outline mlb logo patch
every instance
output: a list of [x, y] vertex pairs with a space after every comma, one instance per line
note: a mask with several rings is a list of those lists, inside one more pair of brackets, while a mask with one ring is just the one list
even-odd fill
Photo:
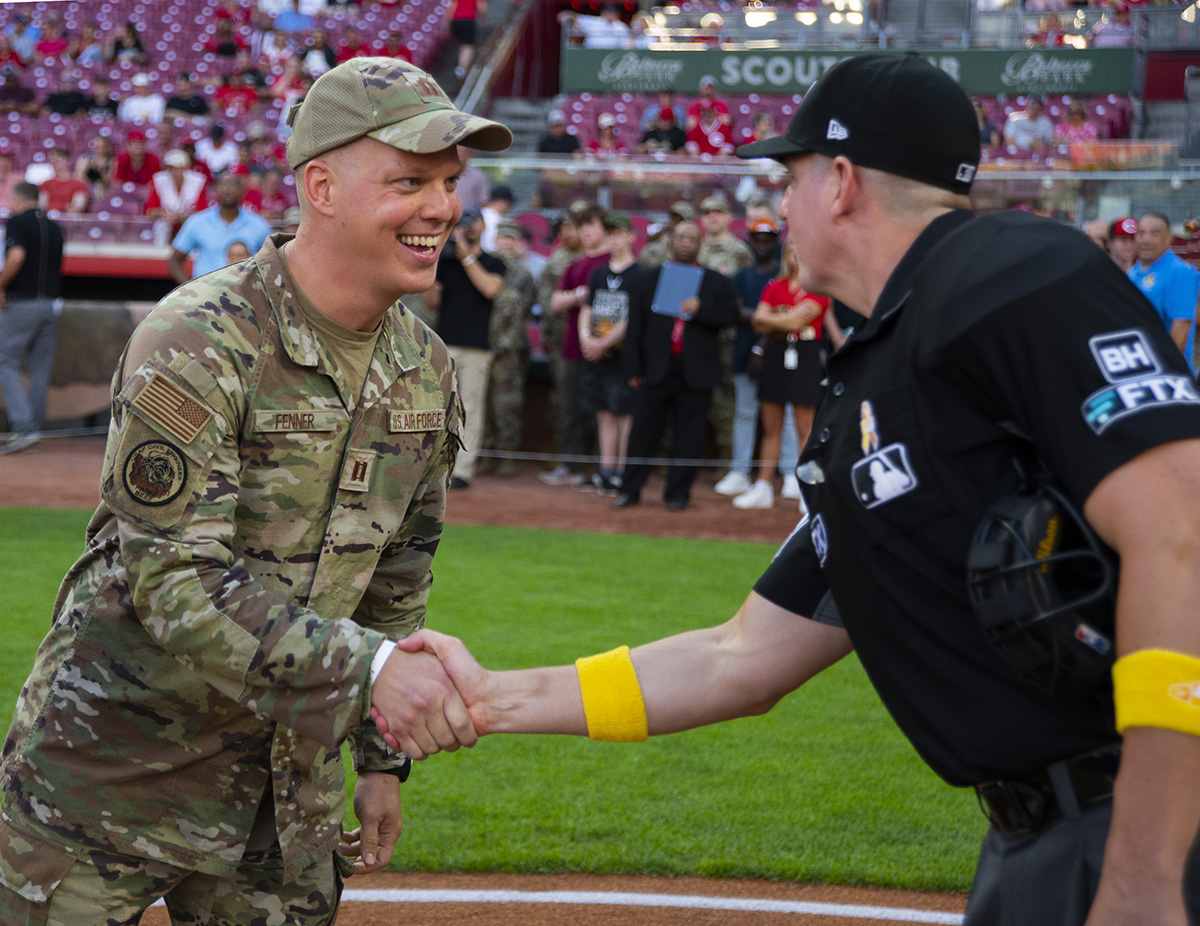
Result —
[[964, 183], [971, 183], [976, 173], [976, 166], [966, 163], [961, 163], [956, 171], [955, 180]]
[[1091, 337], [1089, 347], [1102, 374], [1108, 382], [1115, 383], [1137, 377], [1161, 373], [1161, 365], [1154, 350], [1143, 332], [1138, 328]]
[[910, 462], [906, 446], [901, 443], [894, 443], [864, 457], [851, 468], [851, 480], [856, 496], [866, 509], [871, 509], [912, 491], [918, 486], [918, 480]]

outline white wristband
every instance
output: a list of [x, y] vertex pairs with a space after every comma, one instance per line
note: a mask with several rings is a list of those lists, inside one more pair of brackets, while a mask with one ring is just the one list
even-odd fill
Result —
[[461, 260], [461, 264], [464, 268], [469, 266], [473, 264], [477, 261], [477, 255], [471, 254]]
[[372, 661], [370, 672], [371, 683], [374, 684], [385, 663], [389, 657], [396, 648], [396, 644], [390, 640], [384, 640], [380, 645]]

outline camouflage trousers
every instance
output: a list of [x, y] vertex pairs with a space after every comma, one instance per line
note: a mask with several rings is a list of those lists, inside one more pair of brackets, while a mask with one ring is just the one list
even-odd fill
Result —
[[736, 405], [734, 389], [729, 374], [732, 363], [733, 343], [736, 336], [736, 328], [724, 328], [719, 335], [721, 362], [724, 373], [722, 384], [713, 390], [713, 397], [709, 412], [709, 420], [712, 430], [718, 458], [722, 460], [732, 459], [734, 418]]
[[483, 443], [484, 448], [505, 452], [519, 451], [522, 437], [528, 355], [528, 351], [502, 351], [495, 354], [491, 368], [487, 397], [487, 413]]
[[25, 833], [6, 818], [0, 818], [0, 837], [5, 843], [0, 852], [0, 922], [6, 926], [122, 926], [139, 923], [145, 909], [162, 897], [166, 903], [172, 926], [331, 926], [335, 920], [345, 878], [353, 871], [353, 862], [334, 853], [288, 881], [283, 878], [282, 852], [274, 835], [272, 803], [263, 801], [237, 872], [227, 877], [208, 875], [149, 859], [96, 850], [73, 853], [61, 845]]

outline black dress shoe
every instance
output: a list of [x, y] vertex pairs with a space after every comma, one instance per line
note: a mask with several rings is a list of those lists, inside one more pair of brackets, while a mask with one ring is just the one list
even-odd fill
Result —
[[615, 499], [612, 504], [613, 510], [621, 510], [639, 504], [639, 499], [628, 493], [621, 493]]
[[453, 490], [464, 489], [470, 488], [470, 482], [458, 476], [453, 476], [449, 484], [449, 488]]
[[678, 512], [684, 510], [688, 505], [688, 499], [667, 499], [665, 505], [668, 511]]

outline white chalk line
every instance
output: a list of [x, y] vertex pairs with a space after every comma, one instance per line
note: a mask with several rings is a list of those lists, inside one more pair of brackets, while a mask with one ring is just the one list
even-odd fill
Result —
[[883, 920], [910, 923], [944, 924], [959, 926], [963, 923], [963, 915], [907, 908], [742, 898], [622, 892], [409, 889], [348, 889], [343, 892], [342, 902], [385, 903], [482, 903], [569, 904], [670, 907], [756, 912], [769, 912]]

